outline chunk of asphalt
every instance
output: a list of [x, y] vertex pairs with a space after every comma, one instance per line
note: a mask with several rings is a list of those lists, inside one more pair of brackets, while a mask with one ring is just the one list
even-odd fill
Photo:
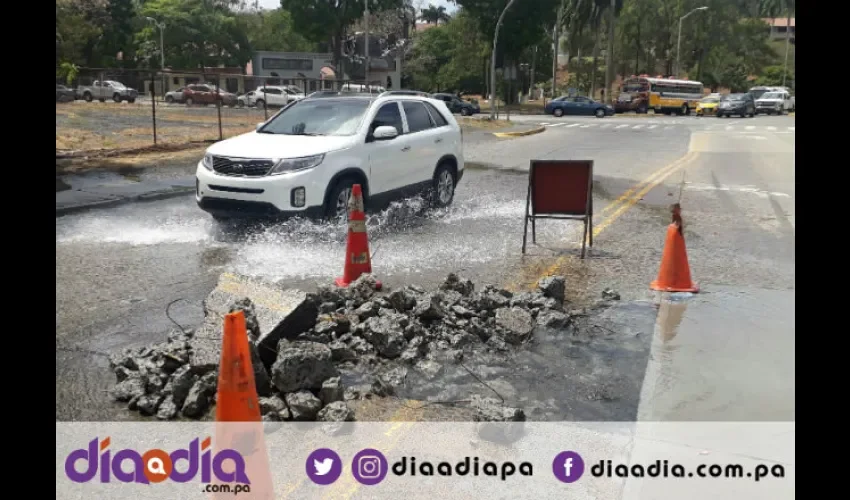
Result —
[[229, 313], [233, 304], [248, 297], [253, 304], [259, 328], [258, 351], [263, 363], [268, 370], [275, 361], [279, 339], [293, 340], [300, 334], [312, 328], [316, 322], [318, 311], [318, 305], [309, 298], [307, 293], [299, 290], [287, 289], [272, 283], [231, 273], [222, 273], [219, 278], [217, 286], [207, 297], [204, 302], [206, 322], [219, 325], [219, 339], [223, 323], [224, 316]]

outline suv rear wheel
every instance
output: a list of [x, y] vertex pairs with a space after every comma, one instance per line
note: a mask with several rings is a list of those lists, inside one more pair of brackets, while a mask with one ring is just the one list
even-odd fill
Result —
[[564, 113], [562, 109], [560, 108], [555, 108], [553, 112], [553, 114], [555, 117], [559, 117], [563, 116]]
[[461, 108], [460, 113], [463, 116], [468, 116], [471, 114], [470, 111], [466, 108]]
[[450, 165], [443, 163], [437, 169], [434, 176], [432, 190], [432, 205], [438, 208], [442, 208], [451, 204], [453, 200], [456, 185], [454, 171]]

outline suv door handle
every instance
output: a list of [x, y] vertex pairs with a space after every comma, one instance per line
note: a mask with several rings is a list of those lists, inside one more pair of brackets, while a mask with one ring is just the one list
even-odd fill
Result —
[[400, 150], [403, 152], [409, 151], [412, 148], [408, 145], [404, 147]]

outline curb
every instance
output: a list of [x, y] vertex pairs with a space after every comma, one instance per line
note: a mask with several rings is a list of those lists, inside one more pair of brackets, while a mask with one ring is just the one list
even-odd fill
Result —
[[66, 207], [56, 207], [56, 217], [59, 217], [94, 209], [103, 208], [108, 208], [130, 203], [163, 200], [189, 194], [194, 192], [195, 188], [182, 187], [167, 191], [159, 191], [121, 198], [106, 200]]
[[510, 132], [493, 132], [493, 135], [500, 138], [519, 137], [537, 134], [544, 132], [546, 128], [545, 126], [541, 126], [536, 128], [524, 131]]

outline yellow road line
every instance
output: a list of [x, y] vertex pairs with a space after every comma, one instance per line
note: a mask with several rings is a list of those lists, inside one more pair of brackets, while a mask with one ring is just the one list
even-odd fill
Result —
[[617, 206], [629, 198], [632, 194], [653, 181], [668, 170], [676, 167], [680, 163], [689, 159], [691, 153], [687, 153], [686, 155], [665, 166], [658, 170], [641, 182], [633, 186], [622, 194], [622, 195], [607, 205], [599, 212], [599, 215], [604, 214]]
[[[648, 183], [638, 185], [628, 191], [622, 196], [607, 206], [602, 210], [610, 209], [619, 206], [611, 215], [605, 218], [593, 228], [592, 232], [594, 239], [600, 234], [623, 214], [627, 210], [633, 206], [643, 198], [643, 196], [656, 187], [668, 177], [685, 166], [692, 162], [697, 155], [695, 152], [690, 152], [678, 160], [660, 169], [657, 173], [650, 177]], [[554, 274], [567, 260], [567, 256], [561, 256], [551, 265], [545, 270], [542, 276]], [[641, 185], [645, 186], [635, 194], [631, 196]], [[536, 286], [536, 281], [528, 285], [529, 288]]]

